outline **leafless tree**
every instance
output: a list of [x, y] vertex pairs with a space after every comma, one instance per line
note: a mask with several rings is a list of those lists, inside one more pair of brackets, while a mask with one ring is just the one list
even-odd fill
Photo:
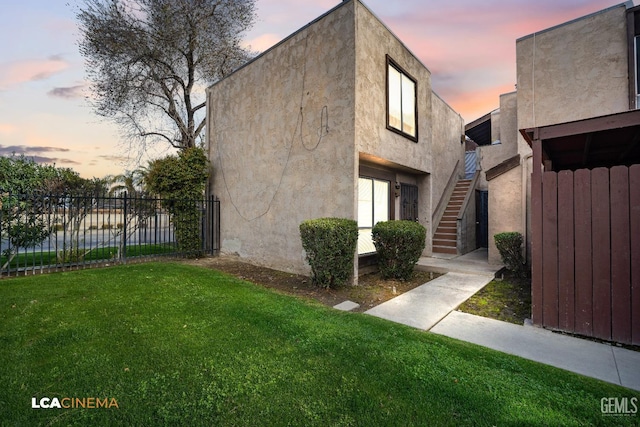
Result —
[[79, 42], [80, 52], [85, 59], [88, 78], [91, 84], [92, 95], [89, 99], [97, 114], [115, 121], [120, 127], [134, 152], [142, 154], [152, 142], [165, 141], [175, 148], [182, 149], [196, 146], [205, 125], [205, 87], [230, 73], [249, 59], [252, 53], [241, 46], [241, 35], [253, 25], [255, 17], [255, 0], [85, 0], [77, 12], [81, 36]]

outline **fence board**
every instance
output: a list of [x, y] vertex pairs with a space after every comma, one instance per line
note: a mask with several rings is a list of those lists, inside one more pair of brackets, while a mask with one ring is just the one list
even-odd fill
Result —
[[575, 254], [575, 300], [576, 304], [575, 321], [575, 332], [591, 337], [593, 329], [593, 307], [592, 268], [591, 264], [592, 256], [592, 229], [591, 200], [591, 174], [589, 170], [581, 169], [574, 172], [574, 180]]
[[541, 169], [542, 161], [542, 149], [540, 139], [533, 142], [533, 159], [532, 182], [532, 211], [531, 215], [532, 229], [531, 247], [532, 255], [532, 320], [534, 324], [543, 324], [542, 309], [543, 305], [542, 290], [542, 274], [543, 270], [542, 255], [542, 173]]
[[574, 254], [574, 196], [573, 192], [574, 186], [572, 171], [560, 171], [558, 175], [558, 282], [559, 301], [558, 303], [559, 315], [559, 329], [574, 331], [575, 326], [575, 312], [574, 299], [575, 295]]
[[543, 177], [543, 222], [542, 226], [543, 236], [542, 240], [543, 250], [543, 321], [546, 326], [553, 328], [558, 328], [558, 228], [557, 172], [544, 172]]
[[626, 344], [631, 342], [631, 302], [630, 269], [630, 243], [629, 190], [629, 169], [624, 166], [617, 166], [610, 169], [611, 243], [611, 299], [612, 303], [611, 312], [611, 320], [612, 340]]
[[629, 170], [630, 208], [630, 237], [631, 235], [630, 250], [631, 278], [631, 318], [632, 344], [636, 345], [640, 345], [640, 165], [632, 165]]
[[592, 254], [593, 274], [593, 336], [607, 340], [611, 340], [611, 272], [610, 209], [609, 170], [605, 168], [596, 168], [591, 171], [592, 185], [592, 231], [593, 237], [592, 244], [593, 250]]

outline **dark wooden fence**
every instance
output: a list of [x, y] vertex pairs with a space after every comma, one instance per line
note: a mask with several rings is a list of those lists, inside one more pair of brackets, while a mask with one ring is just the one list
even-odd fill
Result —
[[550, 328], [622, 343], [640, 345], [640, 165], [586, 170], [534, 173], [532, 193], [533, 201], [533, 251], [532, 314], [534, 323]]

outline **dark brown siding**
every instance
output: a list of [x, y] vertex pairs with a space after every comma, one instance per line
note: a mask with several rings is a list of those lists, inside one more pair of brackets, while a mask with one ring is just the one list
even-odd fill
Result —
[[610, 273], [611, 267], [610, 260], [611, 248], [610, 244], [609, 185], [609, 174], [607, 168], [597, 168], [591, 171], [592, 185], [592, 214], [593, 256], [592, 260], [593, 268], [593, 335], [598, 338], [611, 339], [611, 280]]
[[540, 142], [533, 145], [533, 157], [532, 184], [532, 239], [531, 243], [532, 253], [532, 320], [534, 324], [543, 324], [543, 303], [542, 284], [543, 280], [542, 245], [542, 175], [541, 167], [542, 161], [542, 147]]
[[610, 174], [611, 224], [611, 265], [612, 339], [619, 342], [631, 342], [631, 306], [629, 302], [631, 298], [631, 271], [629, 262], [630, 258], [630, 225], [629, 184], [629, 168], [620, 166], [611, 168]]
[[573, 284], [575, 281], [575, 273], [574, 262], [575, 258], [574, 243], [574, 228], [573, 224], [574, 220], [574, 191], [573, 174], [568, 171], [563, 171], [558, 174], [558, 194], [562, 196], [558, 198], [558, 230], [562, 230], [558, 234], [558, 257], [559, 314], [559, 328], [565, 330], [573, 330], [575, 327], [575, 290]]
[[558, 226], [557, 181], [557, 173], [551, 172], [544, 172], [543, 177], [543, 261], [543, 316], [546, 326], [558, 329]]
[[575, 272], [576, 332], [580, 334], [590, 336], [592, 335], [593, 315], [592, 304], [593, 300], [592, 277], [592, 270], [591, 266], [592, 258], [591, 211], [591, 189], [590, 170], [577, 170], [574, 175], [574, 197], [575, 219]]

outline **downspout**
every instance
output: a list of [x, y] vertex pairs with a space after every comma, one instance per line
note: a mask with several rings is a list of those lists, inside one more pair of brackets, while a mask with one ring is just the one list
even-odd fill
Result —
[[527, 238], [528, 234], [527, 229], [527, 209], [528, 205], [527, 203], [528, 199], [527, 197], [528, 171], [528, 160], [533, 157], [533, 153], [530, 153], [525, 156], [521, 157], [520, 163], [522, 172], [521, 187], [521, 193], [522, 197], [521, 202], [521, 209], [523, 237], [524, 244], [523, 245], [523, 258], [527, 263], [527, 257], [528, 253], [527, 248]]

